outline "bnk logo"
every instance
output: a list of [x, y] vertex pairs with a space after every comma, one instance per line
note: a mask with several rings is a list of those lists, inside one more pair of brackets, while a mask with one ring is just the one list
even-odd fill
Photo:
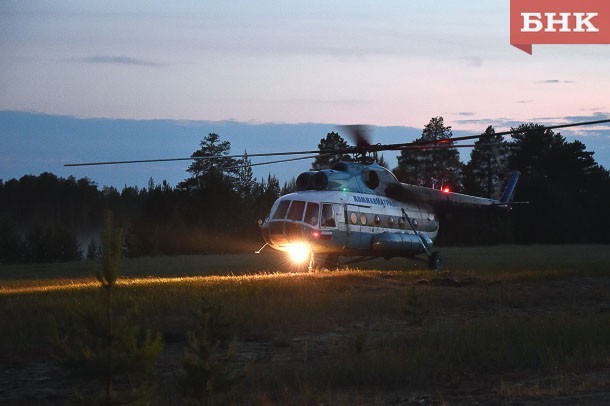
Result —
[[510, 11], [510, 44], [532, 55], [532, 44], [610, 44], [610, 0], [511, 0]]

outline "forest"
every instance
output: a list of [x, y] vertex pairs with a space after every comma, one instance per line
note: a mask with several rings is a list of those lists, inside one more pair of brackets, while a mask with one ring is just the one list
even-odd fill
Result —
[[[51, 173], [24, 176], [19, 179], [0, 180], [0, 263], [66, 261], [86, 258], [93, 259], [100, 255], [99, 234], [103, 226], [104, 212], [109, 209], [125, 231], [124, 255], [133, 257], [142, 256], [242, 252], [263, 244], [256, 220], [265, 218], [274, 201], [281, 195], [294, 190], [294, 180], [281, 185], [274, 175], [258, 180], [254, 178], [247, 154], [239, 159], [229, 157], [231, 144], [212, 132], [204, 137], [192, 156], [218, 156], [216, 160], [196, 160], [188, 167], [185, 180], [174, 186], [164, 181], [157, 183], [151, 178], [146, 188], [125, 187], [120, 191], [113, 187], [99, 187], [92, 179], [61, 178]], [[493, 127], [489, 127], [473, 148], [467, 163], [460, 162], [458, 148], [401, 151], [396, 168], [390, 168], [401, 182], [437, 187], [450, 184], [452, 191], [487, 197], [496, 195], [511, 171], [520, 171], [522, 175], [516, 191], [515, 204], [510, 211], [486, 210], [466, 210], [441, 214], [441, 226], [437, 243], [443, 246], [460, 245], [558, 243], [610, 243], [610, 175], [580, 141], [569, 142], [558, 132], [531, 123], [521, 125], [508, 141], [495, 134]], [[452, 139], [451, 127], [445, 125], [442, 117], [433, 117], [423, 130], [419, 140]], [[342, 136], [332, 131], [321, 139], [318, 147], [321, 151], [348, 145]], [[342, 159], [355, 159], [347, 155], [334, 156], [322, 155], [312, 162], [312, 169], [323, 169]], [[377, 162], [388, 167], [381, 156]]]

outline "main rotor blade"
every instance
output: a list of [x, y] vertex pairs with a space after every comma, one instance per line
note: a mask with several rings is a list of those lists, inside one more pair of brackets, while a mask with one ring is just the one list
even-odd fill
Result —
[[398, 149], [399, 150], [416, 150], [435, 149], [439, 149], [460, 148], [469, 148], [477, 146], [474, 144], [468, 144], [456, 145], [446, 144], [434, 145], [430, 144], [432, 145], [407, 145], [402, 148]]
[[64, 164], [64, 167], [93, 166], [100, 165], [130, 164], [141, 163], [162, 162], [181, 161], [188, 160], [192, 160], [195, 158], [169, 158], [167, 159], [157, 159], [137, 160], [115, 161], [96, 162], [74, 163]]
[[[580, 126], [606, 123], [610, 123], [610, 119], [604, 119], [606, 120], [601, 120], [564, 124], [557, 125], [551, 126], [541, 126], [528, 129], [524, 129], [518, 130], [516, 129], [499, 132], [496, 132], [492, 135], [498, 135], [502, 136], [525, 132], [535, 131], [542, 130], [548, 130]], [[481, 134], [477, 135], [467, 136], [452, 138], [450, 138], [443, 140], [415, 142], [412, 144], [417, 145], [422, 145], [442, 143], [447, 143], [463, 141], [468, 140], [478, 139], [485, 136], [485, 134]]]
[[[106, 165], [127, 164], [161, 162], [183, 161], [196, 160], [218, 159], [225, 158], [243, 158], [244, 154], [239, 155], [197, 156], [176, 158], [154, 159], [133, 160], [115, 161], [86, 162], [84, 163], [73, 163], [65, 164], [64, 167], [87, 166]], [[249, 157], [283, 156], [309, 154], [315, 154], [325, 151], [313, 150], [308, 151], [279, 152], [246, 154]]]
[[262, 162], [256, 163], [252, 163], [245, 165], [238, 165], [226, 167], [223, 167], [223, 169], [231, 169], [242, 168], [250, 166], [259, 166], [278, 163], [288, 162], [309, 159], [311, 159], [322, 156], [326, 156], [335, 155], [333, 154], [322, 154], [324, 155], [316, 154], [318, 155], [313, 155], [302, 157], [285, 159], [279, 160]]
[[[351, 128], [350, 133], [355, 136], [355, 140], [358, 145], [341, 149], [329, 150], [313, 150], [282, 152], [275, 152], [247, 154], [248, 157], [265, 157], [299, 155], [330, 155], [363, 153], [366, 152], [396, 151], [408, 149], [427, 149], [425, 147], [432, 149], [438, 149], [442, 144], [446, 148], [462, 147], [458, 145], [454, 145], [455, 142], [478, 139], [486, 136], [482, 134], [438, 140], [412, 142], [393, 144], [380, 144], [372, 145], [369, 143], [367, 133], [364, 126], [344, 126], [344, 128]], [[132, 160], [73, 163], [65, 164], [66, 167], [130, 164], [143, 163], [164, 162], [232, 158], [242, 158], [244, 154], [238, 155], [204, 156], [196, 156], [175, 158]], [[548, 126], [542, 126], [535, 128], [520, 130], [511, 130], [500, 132], [496, 132], [495, 135], [507, 135], [536, 130], [542, 130], [563, 128], [606, 123], [610, 123], [610, 119], [592, 121]]]

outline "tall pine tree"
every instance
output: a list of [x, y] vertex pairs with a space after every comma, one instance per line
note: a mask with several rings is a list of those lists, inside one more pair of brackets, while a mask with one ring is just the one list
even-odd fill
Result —
[[192, 177], [178, 184], [179, 188], [187, 190], [196, 189], [204, 189], [209, 185], [214, 183], [223, 182], [232, 185], [236, 182], [238, 175], [239, 160], [228, 157], [230, 151], [231, 145], [229, 141], [220, 141], [219, 135], [215, 133], [209, 133], [200, 143], [200, 149], [194, 152], [191, 156], [195, 158], [211, 157], [213, 159], [195, 159], [187, 170]]
[[610, 237], [608, 230], [610, 219], [607, 209], [610, 205], [610, 182], [608, 172], [596, 163], [593, 157], [593, 152], [587, 151], [585, 145], [579, 141], [567, 142], [563, 136], [537, 124], [524, 124], [517, 128], [520, 132], [514, 134], [509, 163], [510, 169], [519, 170], [522, 174], [516, 193], [516, 200], [530, 201], [529, 205], [515, 206], [513, 217], [521, 233], [521, 241], [526, 242], [562, 243], [567, 242], [607, 242]]
[[[441, 149], [425, 149], [403, 150], [398, 157], [398, 166], [394, 169], [394, 173], [400, 181], [417, 185], [439, 188], [443, 186], [448, 186], [454, 191], [462, 191], [462, 164], [459, 159], [459, 151], [455, 148], [445, 148]], [[432, 118], [422, 131], [422, 136], [414, 141], [427, 142], [431, 141], [450, 140], [453, 134], [450, 126], [445, 126], [443, 118], [439, 116]], [[449, 145], [453, 145], [452, 141], [448, 141]]]
[[[332, 154], [330, 155], [320, 155], [316, 157], [311, 169], [316, 170], [327, 169], [336, 163], [343, 161], [353, 161], [349, 154]], [[325, 138], [321, 139], [318, 145], [319, 150], [322, 151], [340, 149], [344, 149], [349, 147], [347, 141], [334, 131], [327, 134]]]
[[470, 160], [464, 169], [464, 189], [465, 193], [485, 197], [497, 197], [497, 193], [505, 182], [508, 169], [508, 157], [509, 149], [508, 144], [501, 135], [496, 135], [492, 126], [489, 126], [476, 143], [470, 155]]
[[247, 151], [244, 151], [244, 155], [238, 162], [237, 173], [236, 186], [236, 190], [239, 194], [241, 199], [247, 204], [251, 203], [256, 182], [253, 175], [252, 167], [250, 159], [248, 157]]

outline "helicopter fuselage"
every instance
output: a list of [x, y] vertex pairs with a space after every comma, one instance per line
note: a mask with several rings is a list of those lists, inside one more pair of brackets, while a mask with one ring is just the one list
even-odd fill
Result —
[[292, 193], [281, 197], [274, 203], [268, 218], [262, 227], [263, 237], [269, 246], [280, 251], [290, 251], [295, 245], [306, 244], [314, 255], [359, 256], [391, 257], [396, 256], [414, 256], [425, 251], [421, 238], [425, 238], [426, 244], [431, 248], [438, 231], [438, 223], [435, 214], [417, 205], [402, 203], [390, 198], [370, 194], [336, 191], [314, 191], [309, 190]]
[[[499, 200], [461, 194], [448, 191], [400, 183], [390, 171], [374, 163], [339, 162], [329, 169], [301, 173], [296, 180], [297, 191], [280, 197], [275, 201], [267, 218], [261, 225], [263, 237], [267, 245], [278, 251], [308, 253], [299, 257], [303, 259], [310, 256], [310, 269], [316, 263], [331, 266], [336, 265], [339, 257], [360, 257], [366, 259], [378, 257], [413, 257], [425, 252], [431, 269], [438, 269], [443, 265], [440, 255], [431, 251], [439, 229], [439, 223], [436, 210], [453, 210], [458, 207], [508, 207], [520, 173], [514, 172]], [[316, 260], [322, 256], [327, 259], [320, 261]]]
[[338, 257], [411, 257], [424, 252], [429, 253], [438, 232], [439, 224], [431, 206], [413, 201], [401, 201], [386, 194], [400, 184], [391, 172], [376, 164], [366, 164], [351, 162], [340, 162], [331, 169], [301, 173], [296, 181], [297, 192], [285, 195], [275, 201], [266, 220], [262, 225], [262, 234], [266, 243], [275, 250], [290, 252], [296, 249], [311, 253], [311, 258], [322, 256], [332, 259], [327, 264], [335, 264]]

